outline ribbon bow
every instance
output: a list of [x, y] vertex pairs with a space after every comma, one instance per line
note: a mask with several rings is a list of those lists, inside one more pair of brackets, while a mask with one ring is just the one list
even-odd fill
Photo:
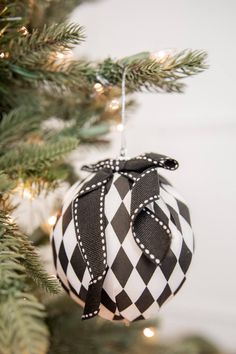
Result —
[[95, 173], [91, 179], [84, 184], [83, 188], [79, 192], [73, 202], [73, 210], [76, 234], [83, 256], [88, 268], [91, 278], [86, 298], [84, 311], [82, 319], [87, 319], [98, 315], [101, 298], [101, 294], [104, 280], [108, 267], [106, 253], [105, 230], [104, 199], [113, 178], [113, 174], [117, 172], [130, 180], [132, 184], [131, 189], [131, 198], [130, 217], [132, 233], [137, 244], [150, 261], [158, 265], [164, 257], [170, 247], [171, 237], [171, 232], [164, 219], [161, 218], [162, 212], [158, 205], [155, 206], [155, 211], [148, 210], [147, 205], [154, 201], [159, 199], [160, 188], [159, 181], [162, 177], [158, 175], [157, 168], [161, 167], [165, 169], [174, 170], [178, 167], [178, 162], [175, 160], [166, 156], [153, 153], [149, 153], [127, 160], [104, 160], [95, 164], [83, 166], [83, 170]]

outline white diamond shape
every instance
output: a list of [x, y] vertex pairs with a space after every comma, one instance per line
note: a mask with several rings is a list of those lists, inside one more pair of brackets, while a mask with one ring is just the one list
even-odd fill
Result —
[[172, 195], [177, 199], [180, 201], [182, 201], [185, 205], [186, 203], [186, 201], [184, 199], [172, 186], [165, 184], [165, 186], [164, 187], [166, 191]]
[[165, 288], [167, 284], [167, 281], [163, 273], [160, 268], [161, 267], [157, 267], [152, 276], [148, 284], [147, 283], [147, 287], [154, 299], [157, 300]]
[[148, 319], [157, 317], [158, 313], [160, 309], [160, 308], [157, 302], [156, 301], [151, 304], [151, 306], [141, 315], [146, 319]]
[[91, 280], [91, 278], [88, 270], [87, 267], [86, 267], [82, 281], [83, 286], [87, 289], [85, 290], [88, 290], [89, 284]]
[[111, 224], [109, 223], [106, 228], [105, 231], [106, 242], [107, 254], [107, 262], [109, 266], [113, 266], [112, 265], [116, 257], [121, 246], [121, 244]]
[[105, 214], [107, 218], [108, 222], [111, 222], [118, 209], [122, 202], [122, 200], [116, 188], [112, 182], [112, 184], [108, 193], [105, 197]]
[[69, 262], [67, 269], [67, 276], [68, 280], [77, 293], [79, 294], [81, 286], [81, 283], [73, 269], [70, 263]]
[[124, 240], [122, 244], [122, 246], [130, 261], [134, 267], [136, 266], [142, 254], [142, 252], [140, 248], [138, 246], [134, 239], [131, 229], [130, 229]]
[[66, 254], [69, 260], [70, 259], [71, 259], [73, 253], [77, 244], [77, 240], [74, 227], [74, 223], [72, 219], [71, 221], [67, 228], [63, 237], [63, 241]]
[[125, 291], [134, 304], [134, 302], [136, 302], [143, 292], [146, 287], [146, 286], [139, 274], [137, 270], [134, 268], [130, 275], [130, 276], [124, 288]]
[[185, 276], [181, 268], [178, 263], [177, 263], [175, 267], [173, 272], [172, 272], [171, 276], [168, 281], [168, 283], [170, 287], [172, 292], [174, 293], [181, 283]]
[[131, 198], [131, 191], [128, 191], [126, 195], [123, 200], [123, 202], [129, 214], [130, 214]]
[[122, 311], [120, 311], [120, 313], [123, 317], [129, 321], [132, 321], [141, 315], [141, 314], [137, 307], [133, 304], [129, 306], [129, 307]]
[[168, 208], [165, 203], [164, 198], [163, 200], [162, 193], [163, 193], [165, 193], [165, 191], [163, 192], [163, 190], [164, 189], [160, 188], [160, 197], [159, 199], [154, 201], [154, 203], [158, 205], [166, 216], [167, 216], [168, 219], [170, 219], [170, 212]]
[[104, 280], [103, 287], [106, 292], [111, 299], [112, 301], [116, 303], [114, 288], [115, 283], [116, 284], [114, 275], [110, 268], [109, 268], [107, 272], [106, 276]]
[[171, 232], [171, 245], [170, 247], [172, 251], [175, 255], [178, 260], [179, 258], [182, 246], [183, 238], [181, 233], [180, 232], [172, 222], [170, 220], [169, 225]]
[[58, 255], [61, 244], [62, 240], [62, 216], [61, 216], [58, 221], [53, 232], [53, 236], [52, 236], [54, 240], [56, 252]]
[[187, 246], [193, 254], [193, 239], [194, 237], [192, 229], [185, 219], [180, 215], [179, 217], [181, 225], [182, 231], [182, 235]]
[[174, 197], [163, 189], [161, 189], [161, 194], [162, 198], [166, 204], [167, 203], [169, 205], [178, 213], [179, 211], [177, 203]]

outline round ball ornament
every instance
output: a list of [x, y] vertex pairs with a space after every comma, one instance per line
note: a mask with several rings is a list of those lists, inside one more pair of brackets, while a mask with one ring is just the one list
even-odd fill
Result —
[[177, 161], [166, 156], [153, 153], [149, 153], [130, 159], [107, 159], [91, 165], [84, 166], [83, 169], [91, 173], [84, 180], [73, 185], [65, 197], [63, 208], [51, 236], [54, 262], [57, 275], [62, 285], [71, 297], [84, 308], [82, 319], [89, 319], [97, 315], [109, 320], [130, 322], [155, 317], [164, 303], [175, 296], [185, 281], [193, 253], [193, 236], [188, 207], [183, 199], [166, 179], [158, 173], [160, 169], [175, 170], [178, 166]]

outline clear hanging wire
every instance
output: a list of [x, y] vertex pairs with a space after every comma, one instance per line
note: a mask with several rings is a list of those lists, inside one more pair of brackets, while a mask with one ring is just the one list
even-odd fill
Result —
[[121, 128], [122, 126], [121, 133], [121, 141], [120, 154], [120, 158], [126, 159], [127, 149], [126, 136], [125, 132], [126, 124], [126, 78], [127, 68], [124, 68], [124, 70], [122, 76], [122, 85], [121, 104]]

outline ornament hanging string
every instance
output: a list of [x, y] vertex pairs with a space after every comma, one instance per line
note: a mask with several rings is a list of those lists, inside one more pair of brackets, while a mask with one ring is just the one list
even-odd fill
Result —
[[125, 66], [122, 76], [122, 94], [121, 98], [122, 98], [121, 102], [122, 106], [121, 115], [121, 138], [120, 157], [118, 158], [122, 159], [125, 159], [126, 157], [127, 149], [126, 136], [125, 132], [126, 124], [126, 109], [125, 111], [126, 105], [126, 77], [127, 69]]

